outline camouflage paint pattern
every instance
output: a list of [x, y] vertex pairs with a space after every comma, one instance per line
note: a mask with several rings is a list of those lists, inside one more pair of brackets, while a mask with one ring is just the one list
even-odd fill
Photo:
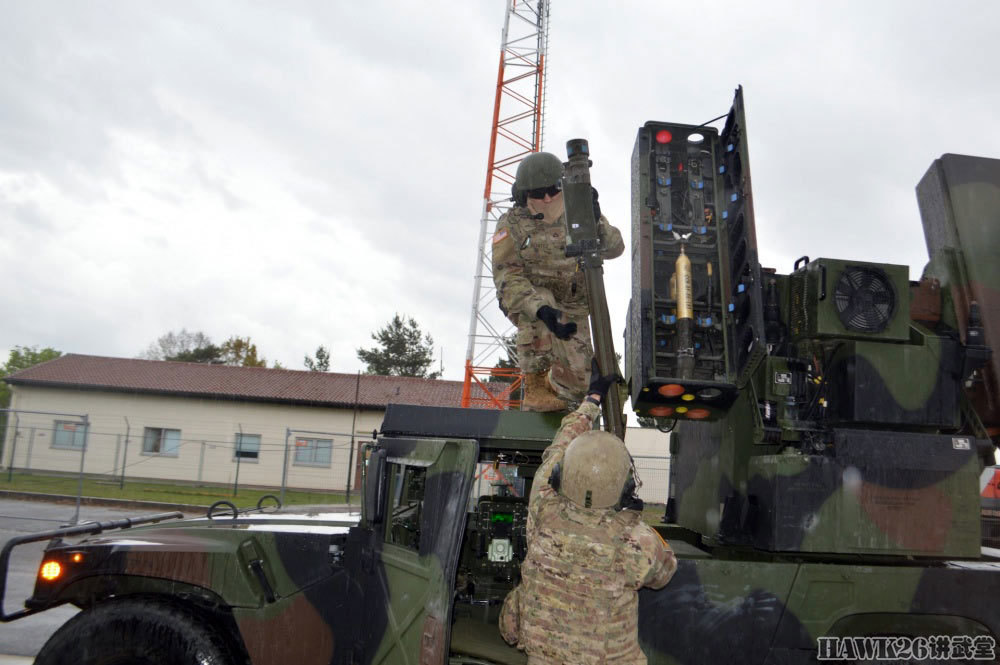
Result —
[[1000, 563], [954, 563], [937, 566], [900, 565], [887, 562], [859, 564], [826, 560], [812, 562], [794, 558], [735, 559], [708, 553], [679, 541], [678, 535], [663, 527], [680, 561], [675, 578], [662, 590], [640, 592], [640, 638], [651, 665], [710, 663], [758, 664], [767, 663], [815, 663], [817, 638], [833, 636], [899, 635], [906, 636], [957, 635], [1000, 635], [1000, 615], [995, 608], [996, 593], [1000, 593]]
[[[971, 300], [991, 301], [990, 287], [970, 282], [967, 295], [956, 286], [957, 274], [989, 276], [1000, 249], [1000, 233], [982, 230], [983, 220], [1000, 214], [1000, 161], [946, 156], [933, 166], [921, 187], [940, 175], [943, 189], [934, 192], [948, 213], [925, 212], [925, 226], [945, 237], [927, 240], [935, 255], [924, 274], [940, 281], [939, 290], [930, 281], [910, 286], [906, 267], [835, 259], [799, 260], [792, 275], [768, 275], [768, 297], [760, 299], [772, 306], [766, 330], [767, 356], [752, 371], [748, 385], [715, 423], [678, 422], [672, 443], [673, 463], [667, 519], [706, 537], [708, 542], [750, 545], [761, 551], [978, 558], [981, 527], [971, 508], [979, 502], [978, 477], [984, 461], [992, 458], [997, 432], [989, 429], [990, 370], [988, 349], [961, 330]], [[962, 237], [973, 238], [976, 248], [958, 249]], [[983, 312], [983, 329], [999, 307]], [[960, 182], [974, 174], [994, 181]], [[949, 187], [962, 189], [962, 195], [949, 198]], [[971, 386], [974, 411], [966, 398], [967, 385]], [[944, 304], [933, 299], [956, 293]], [[927, 223], [929, 214], [945, 231]], [[765, 288], [758, 282], [747, 287], [752, 291]]]
[[[397, 431], [380, 439], [390, 458], [428, 471], [418, 549], [387, 544], [387, 525], [364, 520], [344, 535], [259, 530], [276, 521], [251, 519], [181, 522], [132, 529], [54, 548], [49, 555], [83, 552], [84, 566], [66, 586], [36, 591], [36, 602], [43, 604], [72, 599], [85, 607], [111, 596], [138, 594], [167, 597], [202, 608], [244, 648], [251, 663], [407, 663], [422, 662], [443, 663], [451, 645], [467, 657], [498, 663], [524, 663], [523, 654], [502, 642], [495, 617], [455, 619], [453, 553], [461, 546], [472, 461], [522, 455], [527, 473], [540, 459], [558, 420], [542, 414], [392, 406], [383, 429]], [[742, 663], [811, 662], [819, 636], [877, 634], [1000, 634], [1000, 617], [994, 602], [1000, 595], [1000, 563], [913, 559], [865, 554], [841, 555], [769, 552], [738, 544], [707, 545], [691, 530], [668, 526], [656, 528], [672, 545], [679, 566], [666, 588], [639, 592], [639, 640], [651, 663]], [[249, 564], [259, 559], [273, 600]], [[772, 478], [793, 478], [802, 469], [786, 468]], [[335, 559], [330, 556], [331, 541], [339, 544], [344, 555]]]
[[[559, 397], [578, 402], [584, 395], [589, 382], [590, 362], [593, 355], [589, 327], [589, 308], [585, 276], [578, 268], [577, 259], [566, 257], [566, 223], [564, 213], [553, 219], [535, 219], [528, 207], [516, 206], [500, 218], [493, 238], [492, 267], [500, 307], [517, 328], [516, 349], [521, 370], [530, 375], [547, 371]], [[558, 340], [536, 316], [537, 310], [545, 304], [563, 312], [563, 321], [577, 323], [577, 333], [567, 340]], [[598, 224], [606, 243], [605, 258], [611, 259], [621, 255], [625, 249], [621, 234], [603, 215]]]
[[980, 380], [972, 389], [972, 400], [981, 419], [995, 440], [1000, 433], [1000, 275], [1000, 263], [997, 258], [1000, 247], [1000, 160], [946, 153], [931, 165], [917, 187], [917, 195], [930, 261], [923, 276], [938, 279], [945, 302], [942, 312], [943, 322], [960, 333], [962, 341], [966, 341], [970, 303], [974, 301], [979, 304], [986, 343], [994, 351]]
[[[972, 380], [972, 411], [965, 401], [969, 302], [980, 302], [986, 338], [997, 346], [999, 225], [992, 223], [1000, 209], [1000, 161], [946, 155], [932, 166], [919, 191], [932, 259], [917, 292], [920, 314], [904, 340], [872, 331], [790, 336], [791, 312], [800, 301], [814, 314], [833, 299], [794, 299], [795, 274], [769, 276], [782, 317], [769, 321], [768, 354], [736, 380], [733, 402], [715, 423], [679, 422], [673, 442], [670, 513], [678, 524], [657, 529], [672, 545], [679, 563], [670, 585], [639, 593], [638, 638], [651, 663], [814, 663], [817, 638], [826, 636], [909, 635], [1000, 636], [1000, 561], [981, 556], [972, 543], [978, 535], [979, 469], [997, 435], [992, 401], [997, 355]], [[38, 582], [28, 605], [39, 609], [70, 601], [84, 608], [128, 595], [162, 598], [189, 608], [230, 638], [251, 664], [444, 663], [455, 650], [455, 662], [524, 663], [524, 655], [502, 643], [493, 602], [459, 608], [455, 583], [460, 550], [473, 547], [465, 529], [476, 462], [514, 464], [527, 481], [535, 472], [557, 425], [549, 415], [393, 406], [388, 412], [378, 447], [386, 466], [366, 472], [364, 492], [384, 491], [384, 516], [366, 513], [357, 526], [339, 525], [346, 535], [281, 529], [281, 520], [189, 521], [136, 528], [49, 547], [45, 556], [61, 560], [68, 573], [57, 583]], [[761, 279], [746, 283], [750, 302], [763, 302]], [[902, 292], [893, 316], [909, 317]], [[420, 501], [392, 503], [419, 488]], [[649, 351], [630, 346], [626, 360]], [[933, 403], [954, 394], [954, 407]]]

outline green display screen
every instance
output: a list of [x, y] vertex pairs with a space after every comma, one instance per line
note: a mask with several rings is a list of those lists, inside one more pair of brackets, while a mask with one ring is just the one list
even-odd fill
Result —
[[491, 517], [491, 522], [495, 523], [500, 522], [509, 523], [513, 523], [513, 519], [514, 517], [513, 513], [494, 513]]

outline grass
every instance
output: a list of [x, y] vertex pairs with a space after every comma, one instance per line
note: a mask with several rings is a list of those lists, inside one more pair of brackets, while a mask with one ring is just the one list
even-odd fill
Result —
[[642, 514], [643, 521], [650, 525], [654, 526], [663, 525], [662, 518], [664, 517], [665, 507], [663, 504], [646, 504]]
[[[255, 506], [260, 497], [268, 494], [279, 495], [279, 489], [263, 489], [239, 488], [237, 496], [233, 498], [233, 486], [177, 484], [126, 480], [124, 488], [120, 488], [117, 480], [84, 477], [83, 496], [116, 499], [146, 501], [207, 506], [219, 500], [228, 500], [243, 508]], [[12, 481], [8, 482], [6, 472], [0, 476], [0, 490], [7, 490], [76, 496], [78, 488], [78, 479], [70, 476], [55, 476], [32, 473], [14, 473]], [[330, 504], [344, 504], [345, 496], [340, 492], [305, 491], [288, 489], [285, 493], [285, 505]], [[664, 512], [663, 504], [648, 504], [643, 511], [643, 520], [650, 525], [661, 525]], [[359, 503], [360, 493], [352, 493], [352, 502]]]
[[[280, 489], [262, 489], [238, 488], [237, 497], [233, 497], [233, 486], [180, 484], [125, 480], [124, 488], [119, 488], [118, 480], [88, 478], [84, 477], [82, 496], [117, 499], [147, 501], [207, 506], [219, 500], [229, 500], [241, 508], [255, 506], [260, 497], [268, 494], [279, 495]], [[0, 476], [0, 489], [76, 496], [78, 489], [78, 479], [74, 477], [19, 473], [14, 473], [11, 481], [7, 481], [7, 473]], [[325, 504], [343, 504], [345, 500], [343, 493], [286, 489], [284, 505]], [[358, 501], [359, 495], [352, 493], [352, 501]]]

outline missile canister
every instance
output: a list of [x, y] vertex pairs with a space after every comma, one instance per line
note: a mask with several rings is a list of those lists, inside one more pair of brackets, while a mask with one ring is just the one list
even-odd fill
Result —
[[686, 253], [682, 242], [680, 254], [675, 261], [677, 329], [677, 350], [678, 378], [691, 378], [694, 370], [694, 352], [693, 331], [694, 319], [692, 272], [692, 264]]

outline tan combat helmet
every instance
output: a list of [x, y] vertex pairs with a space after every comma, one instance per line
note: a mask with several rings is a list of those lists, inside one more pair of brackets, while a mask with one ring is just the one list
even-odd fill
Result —
[[563, 172], [563, 164], [557, 156], [551, 153], [543, 152], [537, 152], [526, 156], [518, 165], [512, 190], [512, 197], [518, 205], [525, 205], [528, 191], [536, 189], [546, 188], [561, 183]]
[[550, 483], [559, 493], [583, 508], [605, 509], [610, 508], [620, 509], [635, 489], [631, 458], [622, 441], [612, 434], [602, 431], [589, 431], [575, 438], [568, 447], [563, 458], [554, 471]]

